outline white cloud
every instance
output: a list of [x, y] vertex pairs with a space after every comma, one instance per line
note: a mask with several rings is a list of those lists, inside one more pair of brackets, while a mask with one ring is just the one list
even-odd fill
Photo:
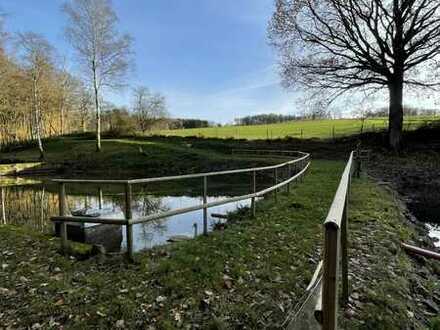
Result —
[[230, 84], [230, 87], [220, 90], [215, 90], [207, 94], [201, 94], [197, 92], [185, 91], [170, 91], [166, 94], [168, 101], [170, 111], [174, 117], [192, 117], [201, 118], [223, 123], [230, 122], [235, 118], [253, 114], [274, 112], [286, 114], [293, 113], [295, 104], [293, 100], [295, 95], [284, 90], [280, 85], [280, 80], [274, 70], [274, 66], [271, 65], [237, 79]]

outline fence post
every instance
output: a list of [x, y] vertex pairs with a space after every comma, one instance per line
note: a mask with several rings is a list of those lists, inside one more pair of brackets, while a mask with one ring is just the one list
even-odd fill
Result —
[[324, 249], [324, 261], [322, 294], [323, 330], [333, 330], [337, 329], [337, 297], [338, 283], [339, 253], [338, 244], [340, 232], [339, 233], [339, 228], [335, 223], [329, 222], [324, 225], [325, 236]]
[[348, 206], [348, 192], [347, 194], [341, 224], [341, 252], [342, 284], [342, 301], [345, 306], [348, 302], [349, 294], [348, 271], [348, 242], [347, 238], [348, 216], [347, 212]]
[[[66, 214], [66, 196], [65, 183], [61, 182], [59, 185], [59, 215], [61, 216], [65, 216]], [[61, 245], [62, 253], [65, 254], [67, 253], [68, 244], [67, 229], [67, 225], [65, 221], [61, 221], [63, 222], [60, 222], [60, 229]]]
[[356, 155], [355, 159], [356, 167], [356, 177], [359, 178], [360, 178], [361, 170], [362, 172], [362, 167], [360, 153], [360, 149], [359, 147], [356, 151], [355, 155]]
[[[208, 235], [208, 211], [206, 207], [204, 207], [203, 210], [203, 233], [204, 235]], [[207, 188], [208, 190], [207, 183], [207, 176], [204, 176], [203, 179], [203, 203], [206, 204], [207, 202]]]
[[133, 226], [130, 222], [132, 218], [132, 211], [131, 207], [132, 203], [132, 188], [131, 184], [127, 182], [125, 186], [125, 217], [127, 221], [126, 228], [127, 253], [127, 257], [129, 261], [133, 261]]
[[[252, 197], [251, 202], [252, 213], [252, 217], [255, 217], [256, 215], [256, 202], [255, 197]], [[252, 191], [255, 195], [256, 191], [256, 171], [253, 171], [252, 182]]]
[[[291, 169], [291, 165], [289, 162], [288, 167], [288, 178], [290, 179], [292, 176]], [[289, 195], [290, 191], [290, 181], [287, 185], [287, 192]]]
[[98, 190], [98, 201], [99, 209], [102, 209], [103, 203], [103, 191], [101, 187], [99, 187]]
[[2, 211], [1, 215], [2, 219], [2, 224], [6, 224], [6, 218], [5, 201], [5, 188], [3, 187], [1, 187], [1, 201]]
[[[274, 180], [276, 186], [278, 182], [278, 170], [276, 167], [274, 170]], [[274, 191], [274, 196], [276, 202], [277, 200], [278, 191], [277, 187]]]

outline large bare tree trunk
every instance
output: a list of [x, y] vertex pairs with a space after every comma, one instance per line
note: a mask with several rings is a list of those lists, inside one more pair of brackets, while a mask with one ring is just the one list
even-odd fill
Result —
[[94, 79], [93, 77], [94, 88], [95, 100], [96, 120], [96, 149], [99, 153], [101, 150], [101, 112], [99, 100], [99, 91], [98, 87], [96, 70], [94, 65], [92, 66], [94, 67], [93, 71]]
[[401, 147], [402, 141], [403, 119], [403, 77], [389, 84], [389, 145], [395, 152], [399, 152]]

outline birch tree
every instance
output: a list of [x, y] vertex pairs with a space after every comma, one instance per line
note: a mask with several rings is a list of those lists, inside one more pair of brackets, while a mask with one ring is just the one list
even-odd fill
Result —
[[44, 150], [42, 140], [42, 122], [43, 118], [42, 99], [42, 86], [44, 77], [49, 75], [49, 71], [52, 67], [52, 63], [53, 49], [45, 39], [41, 36], [32, 32], [18, 34], [18, 44], [21, 49], [25, 70], [31, 81], [32, 85], [31, 89], [32, 93], [31, 97], [32, 101], [33, 117], [33, 122], [34, 134], [37, 141], [37, 144], [41, 159], [44, 159]]
[[403, 119], [403, 98], [404, 87], [437, 88], [440, 84], [439, 76], [435, 74], [440, 58], [440, 1], [426, 0], [276, 0], [276, 9], [269, 27], [269, 35], [272, 43], [279, 53], [281, 73], [286, 86], [300, 85], [306, 88], [319, 90], [323, 94], [337, 96], [352, 89], [373, 90], [387, 89], [389, 96], [389, 144], [396, 152], [401, 146]]
[[93, 91], [94, 103], [96, 115], [96, 147], [97, 151], [101, 151], [101, 102], [103, 89], [109, 88], [116, 89], [122, 86], [128, 72], [130, 55], [131, 38], [127, 35], [121, 35], [117, 30], [117, 17], [112, 7], [110, 0], [72, 0], [64, 4], [63, 9], [67, 16], [68, 20], [66, 31], [67, 38], [76, 51], [78, 61], [83, 69], [84, 77]]

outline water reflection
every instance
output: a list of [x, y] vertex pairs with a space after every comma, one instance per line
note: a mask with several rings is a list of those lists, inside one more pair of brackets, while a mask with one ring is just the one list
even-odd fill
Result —
[[427, 227], [429, 231], [429, 235], [432, 239], [433, 238], [437, 240], [433, 243], [436, 247], [440, 247], [440, 225], [438, 224], [426, 224]]
[[[58, 200], [57, 187], [49, 182], [29, 181], [18, 179], [14, 181], [9, 180], [4, 182], [0, 179], [1, 223], [27, 226], [44, 233], [54, 233], [54, 227], [49, 218], [58, 214]], [[196, 234], [194, 229], [198, 229], [198, 234], [202, 233], [203, 223], [203, 217], [202, 210], [141, 224], [133, 225], [133, 231], [134, 249], [138, 251], [150, 248], [156, 245], [166, 244], [171, 237], [181, 235], [192, 237]], [[124, 218], [124, 193], [113, 187], [98, 187], [89, 185], [80, 187], [67, 187], [67, 207], [68, 213], [97, 213], [108, 218]], [[201, 204], [203, 200], [197, 195], [197, 191], [190, 196], [180, 195], [179, 193], [163, 195], [159, 193], [148, 191], [144, 186], [136, 190], [133, 195], [132, 212], [134, 218]], [[69, 239], [104, 245], [108, 251], [117, 251], [126, 249], [125, 229], [118, 225], [79, 224], [69, 223], [68, 228]], [[209, 224], [210, 230], [218, 220], [211, 217], [211, 213], [226, 213], [234, 210], [240, 206], [249, 206], [249, 201], [242, 201], [209, 209]], [[208, 197], [208, 202], [216, 201], [231, 196], [243, 193], [249, 185], [237, 186], [235, 193], [229, 191], [229, 194], [213, 195]], [[211, 191], [216, 191], [215, 187], [210, 187]]]

